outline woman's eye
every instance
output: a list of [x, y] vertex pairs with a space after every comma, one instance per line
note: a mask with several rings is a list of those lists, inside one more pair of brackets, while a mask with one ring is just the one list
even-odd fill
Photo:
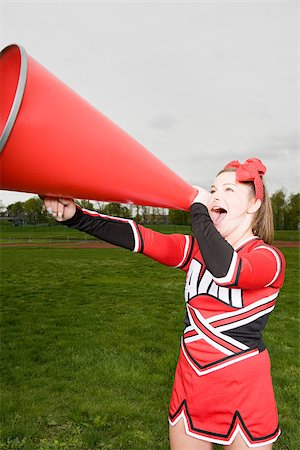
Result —
[[211, 189], [210, 192], [211, 194], [215, 193], [215, 190]]

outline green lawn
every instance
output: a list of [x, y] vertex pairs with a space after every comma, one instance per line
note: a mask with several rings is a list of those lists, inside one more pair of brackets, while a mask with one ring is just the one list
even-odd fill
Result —
[[[140, 255], [136, 255], [121, 249], [72, 249], [8, 248], [1, 250], [2, 261], [1, 344], [1, 395], [0, 422], [1, 432], [0, 449], [48, 450], [53, 449], [112, 449], [148, 450], [169, 449], [167, 415], [184, 316], [183, 288], [185, 275], [180, 271], [162, 266]], [[283, 435], [274, 446], [275, 450], [296, 450], [299, 446], [298, 417], [299, 406], [298, 373], [298, 287], [298, 249], [284, 249], [288, 265], [286, 282], [276, 308], [269, 321], [265, 335], [273, 365], [272, 370]]]
[[[13, 243], [35, 241], [33, 242], [57, 241], [80, 240], [94, 240], [95, 238], [89, 235], [81, 233], [80, 231], [58, 224], [53, 220], [50, 225], [32, 225], [14, 226], [10, 224], [0, 224], [0, 243]], [[157, 231], [164, 233], [191, 233], [191, 226], [161, 225], [146, 225]]]
[[4, 225], [0, 225], [0, 243], [15, 243], [28, 242], [32, 241], [41, 243], [52, 240], [61, 241], [75, 240], [96, 239], [94, 237], [82, 233], [77, 230], [71, 229], [54, 222], [50, 225], [26, 225], [22, 226]]
[[[86, 234], [83, 234], [77, 230], [71, 229], [65, 226], [58, 224], [53, 220], [50, 225], [34, 225], [14, 226], [10, 224], [0, 224], [0, 243], [7, 243], [36, 242], [41, 243], [58, 241], [87, 240], [94, 240], [95, 238]], [[191, 234], [191, 226], [167, 225], [148, 225], [146, 226], [163, 233], [178, 233]], [[275, 231], [275, 240], [286, 241], [299, 241], [299, 231], [295, 230], [281, 230], [279, 231]]]

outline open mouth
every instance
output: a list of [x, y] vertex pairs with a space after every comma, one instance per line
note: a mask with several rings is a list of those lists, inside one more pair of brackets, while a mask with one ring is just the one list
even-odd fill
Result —
[[215, 225], [220, 223], [223, 221], [227, 214], [227, 212], [224, 208], [220, 207], [213, 207], [211, 211], [211, 216], [212, 220]]

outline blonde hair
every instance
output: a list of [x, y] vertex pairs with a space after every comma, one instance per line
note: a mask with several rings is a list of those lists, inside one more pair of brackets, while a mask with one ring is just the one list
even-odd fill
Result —
[[[252, 226], [252, 230], [253, 234], [261, 238], [264, 242], [268, 244], [272, 244], [274, 237], [274, 227], [272, 206], [270, 198], [265, 184], [262, 177], [263, 189], [263, 198], [262, 203], [260, 207], [254, 216]], [[251, 181], [243, 182], [248, 185], [252, 194], [255, 198], [255, 189], [254, 182]], [[234, 168], [229, 168], [219, 171], [218, 175], [224, 172], [234, 172], [237, 170]]]

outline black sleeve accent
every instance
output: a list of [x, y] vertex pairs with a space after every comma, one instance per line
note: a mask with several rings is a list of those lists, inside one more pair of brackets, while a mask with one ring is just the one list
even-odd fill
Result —
[[209, 215], [207, 207], [201, 203], [194, 203], [191, 207], [190, 211], [191, 213], [191, 223], [193, 231], [206, 266], [213, 276], [217, 278], [225, 277], [228, 273], [234, 252], [233, 248], [220, 234], [215, 227]]
[[194, 249], [194, 245], [195, 239], [196, 238], [192, 237], [192, 241], [189, 253], [187, 257], [185, 262], [184, 263], [180, 268], [182, 269], [189, 263]]
[[135, 246], [135, 239], [131, 225], [127, 221], [119, 220], [116, 218], [104, 217], [100, 215], [98, 216], [94, 216], [83, 212], [81, 208], [77, 206], [75, 215], [70, 219], [69, 219], [60, 223], [67, 226], [89, 234], [99, 239], [124, 248], [128, 249], [132, 251]]
[[140, 248], [139, 252], [143, 254], [144, 250], [144, 240], [139, 226], [137, 223], [137, 228], [140, 241]]

